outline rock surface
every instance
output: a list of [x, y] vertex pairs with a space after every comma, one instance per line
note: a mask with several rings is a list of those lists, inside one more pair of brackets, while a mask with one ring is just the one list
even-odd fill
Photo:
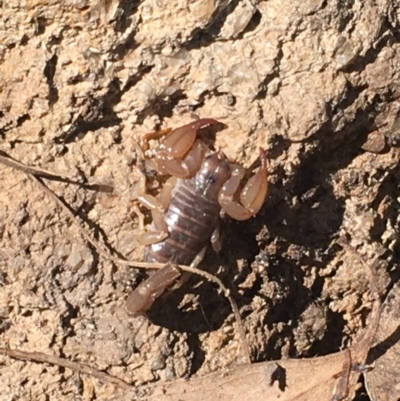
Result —
[[[138, 184], [136, 140], [145, 133], [162, 128], [181, 126], [199, 116], [216, 118], [227, 127], [216, 134], [216, 143], [230, 159], [250, 168], [256, 166], [258, 147], [267, 148], [270, 165], [270, 195], [262, 211], [251, 221], [224, 223], [224, 246], [218, 257], [210, 253], [203, 268], [218, 274], [232, 292], [240, 307], [254, 361], [329, 354], [347, 346], [365, 324], [371, 305], [365, 268], [347, 251], [336, 244], [339, 236], [345, 234], [379, 271], [381, 291], [398, 279], [399, 246], [400, 44], [400, 8], [396, 0], [354, 1], [291, 0], [249, 1], [219, 0], [124, 1], [102, 0], [95, 4], [86, 0], [3, 2], [0, 31], [0, 149], [25, 164], [113, 185], [115, 197], [56, 182], [47, 183], [91, 227], [93, 235], [124, 257], [141, 260], [144, 250], [137, 246], [138, 222], [131, 204]], [[94, 366], [135, 385], [207, 374], [237, 362], [240, 344], [228, 302], [209, 284], [195, 277], [150, 312], [149, 319], [129, 319], [122, 306], [138, 276], [135, 269], [113, 265], [88, 246], [71, 221], [25, 174], [0, 164], [0, 346], [53, 354]], [[123, 399], [123, 391], [71, 370], [0, 357], [0, 392], [6, 399], [111, 400]]]

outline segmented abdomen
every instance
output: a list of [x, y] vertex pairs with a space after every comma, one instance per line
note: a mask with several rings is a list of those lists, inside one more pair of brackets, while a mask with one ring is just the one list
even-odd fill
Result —
[[155, 261], [163, 263], [169, 261], [179, 264], [189, 265], [195, 257], [209, 241], [211, 236], [219, 221], [219, 217], [220, 207], [217, 198], [206, 197], [204, 189], [195, 178], [192, 179], [178, 180], [173, 192], [169, 207], [165, 215], [165, 220], [168, 226], [169, 232], [169, 236], [164, 241], [151, 245], [146, 248], [145, 261]]

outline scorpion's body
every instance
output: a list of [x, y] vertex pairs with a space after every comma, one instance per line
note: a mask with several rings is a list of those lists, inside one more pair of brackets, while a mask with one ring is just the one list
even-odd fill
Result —
[[214, 153], [205, 158], [200, 169], [195, 176], [189, 179], [178, 179], [172, 193], [170, 203], [164, 216], [168, 229], [169, 236], [161, 242], [147, 246], [145, 256], [146, 261], [151, 261], [164, 263], [171, 262], [176, 264], [187, 265], [191, 264], [195, 258], [209, 242], [212, 234], [218, 226], [221, 207], [218, 201], [218, 195], [219, 191], [230, 175], [231, 170], [228, 161], [222, 153]]
[[[265, 151], [260, 147], [261, 167], [248, 181], [239, 193], [240, 184], [244, 171], [238, 166], [231, 166], [223, 153], [219, 151], [205, 156], [207, 151], [201, 141], [196, 139], [197, 131], [204, 126], [219, 123], [213, 119], [201, 119], [171, 131], [164, 131], [167, 135], [159, 147], [156, 156], [157, 169], [161, 174], [165, 174], [178, 178], [172, 191], [167, 191], [168, 197], [161, 196], [157, 199], [147, 193], [138, 197], [139, 201], [151, 209], [153, 220], [151, 231], [142, 235], [141, 240], [146, 247], [145, 261], [165, 263], [164, 267], [155, 272], [132, 291], [127, 300], [126, 309], [129, 314], [135, 316], [145, 313], [162, 293], [179, 279], [183, 279], [177, 265], [189, 265], [195, 268], [201, 262], [207, 244], [210, 240], [215, 250], [219, 250], [219, 218], [221, 210], [235, 220], [245, 220], [255, 215], [260, 209], [265, 200], [268, 186], [267, 177], [267, 161]], [[149, 133], [148, 139], [157, 138], [157, 133]]]

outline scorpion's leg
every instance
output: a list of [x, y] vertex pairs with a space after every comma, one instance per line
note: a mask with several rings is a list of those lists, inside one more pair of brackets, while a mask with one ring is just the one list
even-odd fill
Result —
[[163, 209], [155, 197], [146, 193], [146, 176], [141, 172], [141, 178], [138, 183], [135, 198], [134, 211], [137, 215], [139, 219], [139, 230], [143, 232], [144, 224], [144, 216], [140, 211], [136, 203], [137, 201], [144, 206], [148, 208], [151, 212], [152, 217], [156, 230], [151, 232], [146, 232], [140, 235], [138, 239], [138, 242], [143, 245], [147, 245], [152, 243], [159, 242], [166, 238], [168, 235], [168, 229], [163, 217]]
[[257, 172], [250, 178], [240, 193], [240, 203], [234, 200], [234, 197], [237, 191], [243, 176], [242, 172], [237, 169], [234, 170], [231, 177], [222, 187], [219, 194], [219, 202], [223, 211], [228, 215], [237, 220], [245, 220], [255, 215], [261, 208], [264, 203], [268, 190], [268, 180], [267, 157], [264, 149], [260, 147], [260, 154], [261, 166]]
[[167, 225], [164, 219], [164, 212], [168, 207], [171, 198], [172, 190], [175, 184], [176, 180], [173, 176], [167, 180], [157, 198], [149, 194], [142, 194], [137, 198], [140, 203], [150, 209], [155, 230], [143, 233], [138, 240], [141, 245], [149, 245], [160, 242], [167, 238], [169, 234]]
[[216, 120], [209, 118], [207, 119], [201, 119], [176, 129], [167, 134], [164, 141], [162, 142], [156, 155], [156, 160], [159, 171], [163, 174], [169, 174], [176, 177], [183, 178], [191, 178], [199, 169], [204, 157], [204, 144], [196, 140], [197, 131], [206, 125], [219, 123]]
[[168, 237], [168, 227], [164, 219], [163, 210], [162, 206], [154, 196], [147, 194], [137, 197], [141, 204], [145, 206], [150, 209], [153, 223], [155, 230], [149, 231], [141, 234], [137, 241], [142, 245], [150, 245], [162, 241]]
[[163, 293], [166, 288], [170, 286], [178, 279], [181, 274], [178, 268], [168, 262], [165, 266], [159, 269], [143, 282], [134, 290], [129, 294], [125, 307], [128, 315], [137, 316], [145, 313], [152, 305], [157, 298]]
[[168, 207], [172, 196], [172, 191], [175, 186], [177, 181], [176, 177], [170, 177], [164, 184], [160, 192], [157, 197], [158, 200], [165, 211]]

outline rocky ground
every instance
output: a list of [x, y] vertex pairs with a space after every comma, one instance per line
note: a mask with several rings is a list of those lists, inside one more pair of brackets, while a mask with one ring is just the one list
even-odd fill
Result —
[[[83, 0], [19, 2], [13, 0], [0, 3], [0, 150], [23, 163], [114, 187], [112, 195], [65, 183], [46, 181], [47, 185], [69, 205], [92, 236], [116, 256], [142, 261], [143, 249], [137, 245], [138, 220], [131, 203], [138, 185], [136, 140], [143, 134], [162, 128], [181, 126], [200, 116], [217, 118], [222, 124], [210, 132], [215, 135], [215, 144], [231, 159], [251, 169], [257, 166], [258, 147], [266, 147], [270, 165], [270, 192], [265, 206], [256, 217], [246, 222], [224, 221], [224, 244], [219, 256], [209, 252], [203, 267], [219, 277], [229, 287], [240, 309], [254, 361], [327, 355], [345, 348], [366, 324], [371, 307], [368, 274], [347, 248], [337, 245], [342, 235], [377, 269], [382, 296], [398, 279], [399, 246], [400, 44], [400, 8], [396, 0], [355, 1], [293, 0], [245, 1], [236, 0], [106, 1], [93, 2]], [[214, 285], [196, 277], [154, 307], [147, 318], [129, 318], [123, 308], [128, 293], [144, 275], [142, 271], [110, 262], [87, 243], [69, 216], [24, 173], [0, 164], [0, 347], [54, 355], [87, 364], [135, 385], [199, 376], [237, 364], [241, 344], [230, 305]], [[124, 390], [72, 370], [52, 365], [0, 357], [0, 392], [4, 400], [124, 400]], [[356, 400], [368, 400], [362, 386]], [[152, 185], [157, 192], [157, 176]]]

